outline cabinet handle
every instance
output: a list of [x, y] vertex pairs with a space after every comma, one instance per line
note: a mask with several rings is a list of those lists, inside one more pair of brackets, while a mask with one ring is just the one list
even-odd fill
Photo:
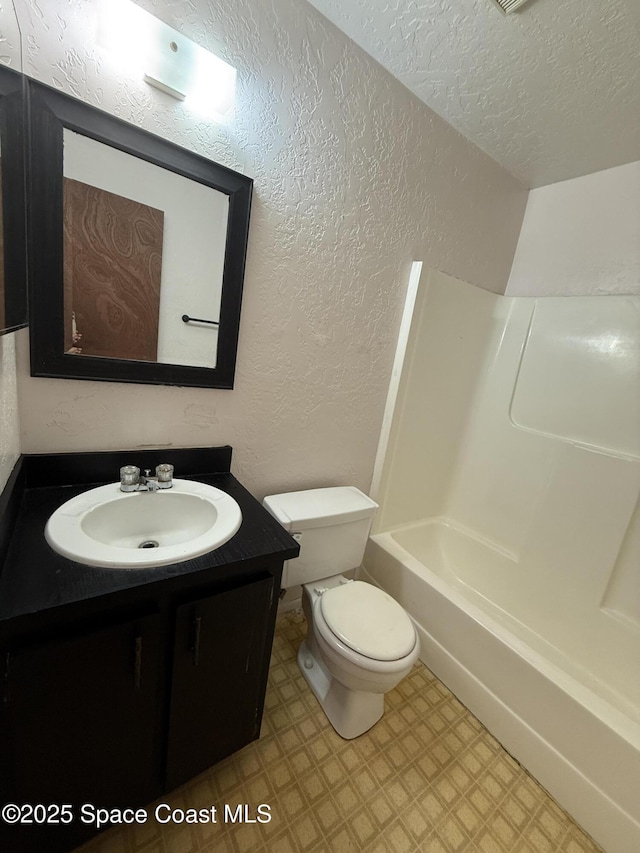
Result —
[[9, 689], [10, 667], [10, 657], [11, 653], [7, 651], [5, 658], [5, 664], [3, 678], [2, 700], [2, 704], [5, 705], [9, 703], [10, 695]]
[[201, 626], [201, 617], [197, 616], [194, 620], [194, 631], [193, 654], [193, 665], [198, 667], [199, 659], [200, 644]]
[[137, 636], [135, 639], [134, 664], [134, 685], [136, 690], [141, 689], [141, 679], [142, 657], [142, 636]]

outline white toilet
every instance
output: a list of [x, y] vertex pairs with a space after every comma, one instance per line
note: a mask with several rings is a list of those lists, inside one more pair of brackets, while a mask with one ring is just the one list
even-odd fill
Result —
[[285, 562], [282, 583], [284, 589], [302, 584], [302, 603], [307, 622], [307, 635], [298, 652], [299, 667], [335, 730], [346, 739], [355, 738], [369, 729], [382, 717], [384, 710], [384, 693], [396, 686], [410, 670], [419, 655], [419, 640], [412, 622], [401, 606], [382, 590], [364, 582], [348, 580], [339, 574], [360, 567], [377, 504], [354, 487], [332, 487], [267, 496], [263, 504], [299, 542], [301, 547], [299, 558]]

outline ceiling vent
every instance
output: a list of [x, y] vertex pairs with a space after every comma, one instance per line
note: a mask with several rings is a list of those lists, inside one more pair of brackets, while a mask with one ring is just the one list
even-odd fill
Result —
[[529, 0], [493, 0], [494, 4], [498, 6], [504, 14], [508, 14], [516, 10], [527, 2]]

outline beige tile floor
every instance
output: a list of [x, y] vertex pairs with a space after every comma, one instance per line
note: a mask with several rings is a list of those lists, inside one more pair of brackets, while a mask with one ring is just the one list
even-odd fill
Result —
[[[278, 617], [261, 738], [161, 800], [179, 809], [218, 807], [218, 823], [160, 826], [154, 821], [132, 829], [114, 828], [83, 847], [81, 853], [229, 853], [309, 851], [387, 853], [595, 853], [599, 849], [441, 683], [420, 663], [398, 687], [386, 696], [386, 715], [370, 732], [352, 741], [344, 741], [333, 731], [296, 667], [296, 650], [305, 632], [304, 617], [297, 610]], [[226, 823], [221, 818], [225, 806], [249, 805], [248, 817], [257, 818], [257, 805], [269, 805], [271, 820], [267, 823]]]

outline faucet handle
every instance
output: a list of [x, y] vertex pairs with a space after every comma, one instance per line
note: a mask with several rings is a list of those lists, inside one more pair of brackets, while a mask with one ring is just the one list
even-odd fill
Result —
[[140, 470], [137, 466], [131, 465], [126, 465], [120, 468], [120, 489], [125, 492], [134, 491], [138, 489], [140, 477]]
[[170, 464], [164, 463], [157, 466], [155, 470], [159, 488], [165, 489], [170, 488], [173, 484], [173, 480], [174, 466]]

